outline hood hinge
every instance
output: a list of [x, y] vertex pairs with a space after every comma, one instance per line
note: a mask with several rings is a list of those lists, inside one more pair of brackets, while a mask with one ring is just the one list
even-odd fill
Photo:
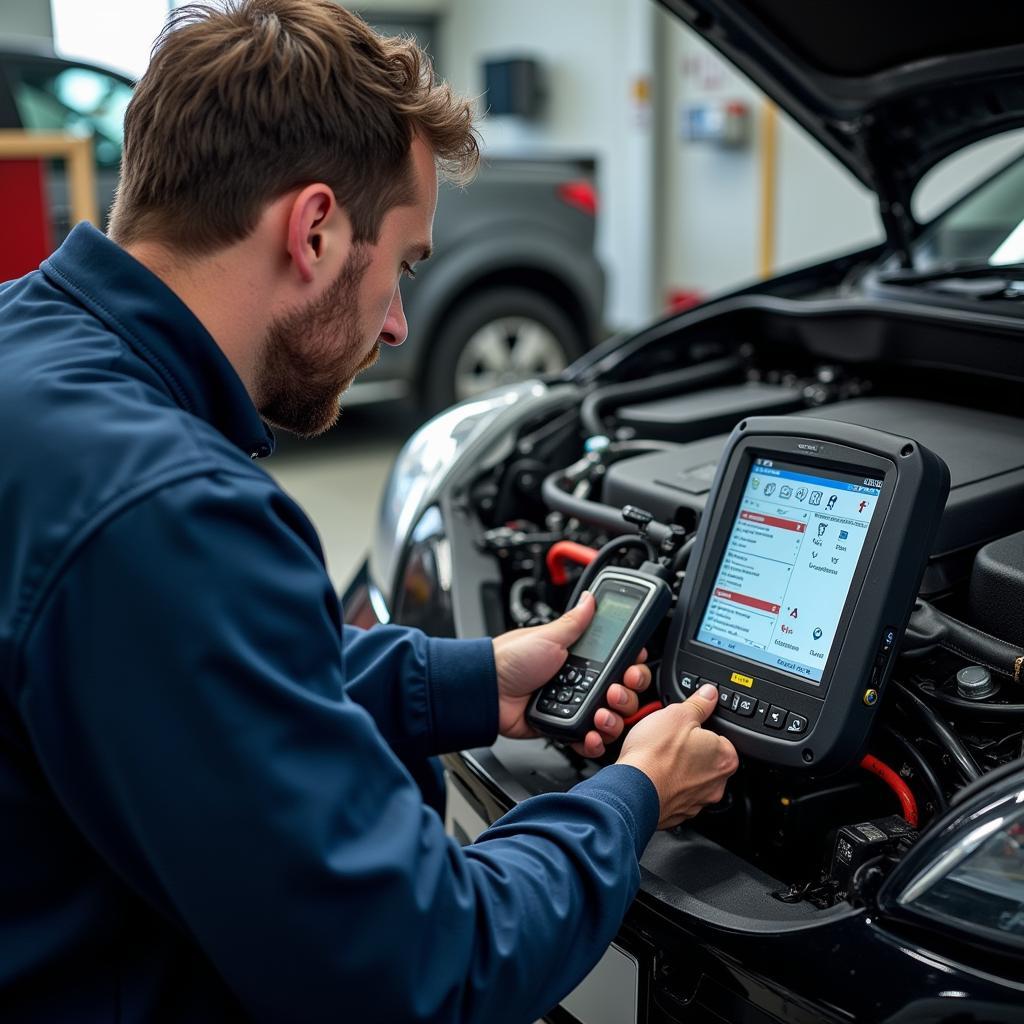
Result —
[[884, 229], [891, 248], [899, 260], [899, 264], [902, 269], [912, 269], [913, 265], [910, 248], [912, 242], [916, 234], [917, 225], [909, 210], [909, 196], [892, 197], [879, 187], [879, 209]]
[[877, 120], [873, 117], [867, 119], [870, 166], [877, 169], [874, 185], [878, 198], [880, 216], [889, 246], [897, 257], [901, 268], [912, 269], [911, 244], [917, 235], [919, 227], [911, 212], [911, 199], [914, 183], [905, 176], [892, 168], [899, 163], [893, 160], [892, 148], [895, 140], [882, 130]]

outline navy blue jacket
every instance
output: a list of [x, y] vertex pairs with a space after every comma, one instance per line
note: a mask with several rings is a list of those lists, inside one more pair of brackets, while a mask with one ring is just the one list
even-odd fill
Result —
[[612, 937], [638, 885], [638, 858], [657, 822], [657, 796], [647, 777], [626, 766], [608, 767], [570, 793], [528, 800], [463, 850], [450, 838], [413, 781], [427, 757], [490, 742], [496, 734], [496, 685], [491, 641], [439, 640], [399, 627], [345, 628], [314, 529], [300, 509], [254, 460], [271, 453], [273, 440], [228, 361], [194, 315], [165, 285], [101, 233], [81, 225], [40, 271], [0, 287], [0, 957], [0, 1021], [209, 1021], [531, 1021], [581, 979]]

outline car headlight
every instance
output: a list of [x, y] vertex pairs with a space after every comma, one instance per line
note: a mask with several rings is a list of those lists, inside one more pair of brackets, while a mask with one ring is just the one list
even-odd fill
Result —
[[414, 527], [407, 543], [399, 574], [399, 581], [392, 594], [391, 615], [402, 624], [419, 628], [432, 636], [455, 637], [456, 631], [452, 592], [452, 578], [453, 574], [451, 549], [440, 510], [435, 504], [427, 508]]
[[483, 396], [463, 402], [438, 415], [414, 433], [399, 453], [386, 485], [379, 512], [378, 524], [369, 559], [369, 570], [372, 583], [385, 607], [375, 606], [379, 617], [391, 607], [397, 572], [410, 534], [428, 506], [432, 504], [460, 460], [487, 443], [493, 428], [500, 432], [500, 422], [519, 402], [544, 395], [547, 386], [533, 380], [496, 389]]
[[989, 944], [1024, 950], [1024, 780], [1018, 772], [1009, 784], [994, 792], [990, 787], [958, 815], [920, 853], [924, 856], [895, 877], [894, 909], [929, 927], [938, 924]]

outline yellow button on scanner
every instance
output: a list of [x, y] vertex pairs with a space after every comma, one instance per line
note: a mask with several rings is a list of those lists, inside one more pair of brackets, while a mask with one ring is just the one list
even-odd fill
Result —
[[754, 678], [735, 672], [733, 672], [730, 677], [730, 681], [734, 684], [743, 686], [748, 688], [752, 688], [754, 684]]

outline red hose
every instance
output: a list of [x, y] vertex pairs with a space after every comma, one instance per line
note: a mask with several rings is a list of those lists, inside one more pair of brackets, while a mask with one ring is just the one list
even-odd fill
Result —
[[642, 707], [635, 713], [624, 721], [624, 726], [629, 727], [634, 725], [641, 720], [654, 712], [662, 709], [663, 705], [660, 701], [655, 701]]
[[571, 541], [558, 541], [549, 548], [546, 555], [546, 564], [553, 584], [561, 586], [568, 582], [568, 578], [565, 568], [565, 563], [569, 562], [579, 565], [589, 565], [596, 557], [598, 553], [594, 548]]
[[865, 755], [860, 762], [861, 767], [874, 774], [884, 781], [899, 799], [903, 810], [903, 816], [911, 827], [917, 828], [919, 824], [919, 815], [916, 799], [906, 782], [890, 767], [872, 755]]

